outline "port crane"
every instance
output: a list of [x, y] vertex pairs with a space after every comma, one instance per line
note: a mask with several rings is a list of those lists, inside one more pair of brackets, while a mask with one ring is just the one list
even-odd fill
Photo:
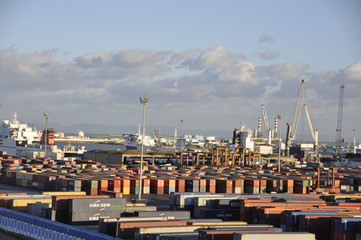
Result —
[[[318, 151], [318, 129], [316, 129], [314, 130], [311, 120], [307, 106], [307, 104], [304, 104], [304, 107], [305, 111], [309, 126], [314, 142], [315, 149]], [[318, 152], [317, 153], [318, 155]]]
[[336, 156], [339, 160], [340, 162], [342, 159], [342, 153], [341, 148], [342, 140], [341, 136], [342, 128], [342, 119], [343, 105], [343, 101], [344, 89], [345, 87], [343, 83], [340, 87], [339, 97], [338, 116], [336, 132], [336, 153], [335, 151]]
[[265, 129], [266, 133], [267, 131], [268, 137], [270, 137], [270, 133], [271, 135], [270, 130], [271, 130], [269, 126], [267, 114], [265, 105], [262, 105], [262, 112], [264, 121]]
[[302, 79], [298, 97], [297, 104], [294, 114], [293, 120], [292, 123], [287, 123], [287, 127], [286, 144], [286, 151], [288, 158], [290, 155], [290, 147], [294, 139], [295, 139], [298, 122], [301, 109], [304, 98], [304, 87], [305, 81], [306, 80]]

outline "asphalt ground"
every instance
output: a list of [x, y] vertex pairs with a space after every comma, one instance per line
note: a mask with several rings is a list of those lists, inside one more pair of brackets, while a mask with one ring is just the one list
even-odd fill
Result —
[[25, 238], [19, 238], [5, 233], [1, 231], [0, 232], [0, 239], [5, 240], [22, 240]]

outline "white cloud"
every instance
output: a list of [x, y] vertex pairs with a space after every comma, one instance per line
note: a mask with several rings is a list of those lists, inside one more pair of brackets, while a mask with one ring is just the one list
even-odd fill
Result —
[[266, 59], [266, 60], [273, 59], [277, 58], [279, 54], [273, 51], [270, 50], [259, 54], [261, 58]]
[[299, 63], [295, 63], [289, 62], [291, 63], [273, 64], [268, 66], [264, 66], [258, 67], [257, 71], [261, 73], [263, 76], [268, 78], [272, 80], [289, 80], [293, 79], [298, 78], [304, 74], [309, 67], [309, 65], [301, 62]]
[[[234, 129], [241, 121], [256, 124], [261, 112], [260, 104], [266, 104], [271, 118], [282, 110], [289, 109], [297, 96], [300, 81], [302, 77], [306, 78], [305, 92], [309, 107], [315, 118], [315, 125], [321, 125], [320, 120], [331, 119], [337, 108], [339, 85], [345, 82], [345, 110], [359, 105], [361, 93], [361, 84], [360, 77], [361, 63], [355, 63], [344, 69], [319, 73], [309, 72], [309, 64], [301, 62], [297, 63], [289, 62], [258, 66], [239, 55], [231, 52], [221, 45], [211, 49], [192, 49], [177, 54], [171, 51], [155, 52], [139, 49], [115, 52], [98, 51], [77, 57], [72, 61], [57, 60], [58, 50], [40, 51], [22, 54], [11, 48], [0, 51], [0, 81], [2, 88], [2, 110], [5, 116], [11, 116], [13, 111], [31, 111], [32, 117], [41, 117], [41, 113], [46, 110], [57, 114], [58, 121], [71, 124], [73, 120], [88, 122], [92, 121], [113, 124], [133, 124], [140, 108], [139, 97], [145, 94], [152, 98], [149, 106], [150, 116], [160, 122], [155, 124], [173, 125], [168, 123], [181, 115], [185, 115], [188, 124], [196, 127], [211, 128], [220, 124], [225, 128]], [[335, 124], [325, 123], [324, 129], [328, 124], [333, 130]], [[173, 69], [177, 69], [177, 74], [173, 74]], [[314, 109], [320, 109], [315, 114]], [[107, 117], [111, 112], [113, 117]]]
[[347, 82], [351, 82], [360, 83], [361, 81], [361, 62], [360, 62], [353, 64], [345, 69], [343, 72], [346, 80]]

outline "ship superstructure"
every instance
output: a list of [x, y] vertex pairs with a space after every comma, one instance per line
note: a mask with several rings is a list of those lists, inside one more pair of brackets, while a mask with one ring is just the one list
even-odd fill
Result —
[[[54, 130], [49, 128], [45, 131], [37, 130], [35, 126], [33, 127], [28, 126], [26, 123], [21, 123], [17, 118], [17, 113], [14, 113], [12, 120], [3, 120], [0, 129], [0, 151], [5, 151], [8, 155], [22, 157], [30, 158], [37, 157], [42, 157], [56, 159], [81, 158], [85, 151], [86, 151], [84, 146], [78, 147], [73, 147], [67, 146], [63, 148], [59, 148], [54, 143]], [[47, 134], [46, 143], [45, 142], [45, 134]]]

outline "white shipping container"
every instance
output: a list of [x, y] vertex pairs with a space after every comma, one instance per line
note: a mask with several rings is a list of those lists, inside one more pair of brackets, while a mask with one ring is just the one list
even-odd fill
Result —
[[234, 233], [233, 238], [235, 240], [286, 240], [314, 240], [316, 239], [314, 234], [310, 233], [300, 232], [284, 232], [280, 233], [276, 232], [277, 233]]
[[30, 180], [33, 181], [33, 178], [34, 174], [32, 173], [26, 173], [26, 180]]
[[255, 151], [260, 154], [273, 154], [273, 147], [271, 146], [255, 146]]
[[16, 179], [22, 179], [22, 172], [16, 172]]
[[302, 143], [300, 146], [301, 150], [312, 150], [314, 148], [314, 144], [310, 144]]

